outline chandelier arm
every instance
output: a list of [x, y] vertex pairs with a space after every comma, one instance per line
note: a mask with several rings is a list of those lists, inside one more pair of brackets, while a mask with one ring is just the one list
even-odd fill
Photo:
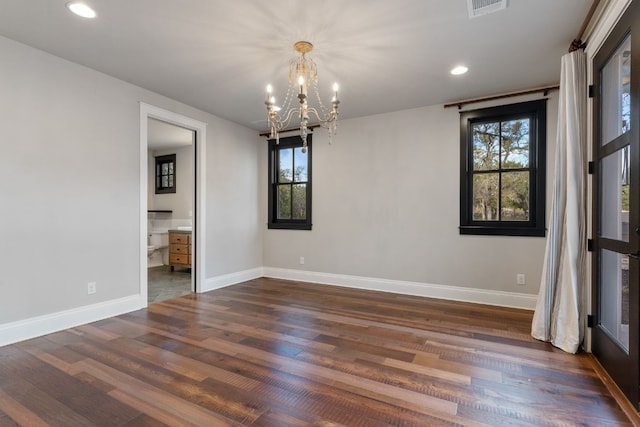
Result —
[[294, 109], [291, 109], [287, 111], [287, 113], [286, 117], [282, 118], [279, 114], [277, 114], [274, 121], [273, 122], [275, 125], [277, 130], [279, 131], [289, 126], [294, 116], [298, 115], [300, 111], [299, 107]]
[[307, 109], [308, 113], [312, 113], [321, 124], [329, 124], [332, 122], [336, 121], [337, 117], [331, 112], [320, 114], [318, 112], [315, 108], [312, 107]]

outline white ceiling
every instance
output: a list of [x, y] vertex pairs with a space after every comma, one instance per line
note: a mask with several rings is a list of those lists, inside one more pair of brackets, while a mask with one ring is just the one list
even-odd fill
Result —
[[[311, 55], [318, 64], [321, 89], [325, 86], [328, 99], [331, 85], [336, 80], [341, 86], [340, 117], [349, 118], [436, 104], [553, 84], [559, 81], [560, 60], [581, 26], [593, 0], [509, 0], [507, 9], [469, 20], [466, 0], [318, 0], [314, 2], [295, 0], [86, 0], [99, 14], [93, 21], [71, 15], [65, 7], [66, 0], [0, 0], [0, 34], [7, 37], [116, 77], [257, 130], [264, 130], [264, 88], [268, 82], [274, 86], [276, 95], [284, 96], [289, 60], [296, 56], [291, 46], [298, 40], [309, 40], [315, 47]], [[456, 64], [468, 65], [470, 71], [464, 76], [451, 76], [448, 71]]]
[[148, 134], [147, 136], [148, 148], [154, 150], [159, 150], [171, 148], [178, 148], [191, 145], [194, 141], [194, 131], [161, 121], [153, 119], [148, 119]]

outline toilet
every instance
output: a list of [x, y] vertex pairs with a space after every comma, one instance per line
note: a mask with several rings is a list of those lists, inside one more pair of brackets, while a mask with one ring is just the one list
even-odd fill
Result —
[[168, 264], [168, 246], [169, 242], [168, 233], [168, 229], [153, 229], [149, 232], [148, 239], [148, 267], [156, 267]]

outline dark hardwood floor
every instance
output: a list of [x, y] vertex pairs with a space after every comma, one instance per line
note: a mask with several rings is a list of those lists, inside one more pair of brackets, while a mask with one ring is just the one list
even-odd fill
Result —
[[618, 426], [631, 424], [595, 372], [590, 355], [570, 355], [529, 337], [532, 312], [271, 279], [258, 279], [204, 294], [195, 294], [162, 302], [132, 313], [0, 348], [0, 426], [162, 426], [425, 426]]

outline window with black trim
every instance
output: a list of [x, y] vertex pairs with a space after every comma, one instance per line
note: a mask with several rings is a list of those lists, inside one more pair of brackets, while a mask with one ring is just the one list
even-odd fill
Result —
[[304, 148], [300, 136], [281, 138], [277, 144], [275, 140], [269, 140], [269, 213], [268, 228], [277, 229], [290, 229], [311, 230], [311, 175], [312, 141], [311, 135], [307, 135], [307, 148]]
[[534, 101], [464, 112], [460, 113], [461, 155], [460, 234], [524, 236], [545, 236], [545, 176], [546, 154], [546, 99]]
[[172, 154], [170, 155], [156, 156], [155, 159], [156, 166], [155, 185], [155, 194], [176, 193], [176, 154]]

